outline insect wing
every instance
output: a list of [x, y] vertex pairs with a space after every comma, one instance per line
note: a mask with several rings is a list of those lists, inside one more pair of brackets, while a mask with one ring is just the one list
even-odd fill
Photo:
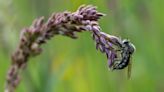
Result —
[[132, 62], [132, 56], [130, 56], [128, 67], [127, 76], [129, 80], [131, 78], [131, 74]]

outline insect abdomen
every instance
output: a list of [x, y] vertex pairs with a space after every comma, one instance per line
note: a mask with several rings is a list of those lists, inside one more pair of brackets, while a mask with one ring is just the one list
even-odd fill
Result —
[[128, 56], [124, 56], [124, 57], [120, 63], [118, 65], [117, 69], [123, 69], [128, 66], [130, 57], [130, 55], [126, 55]]
[[114, 68], [115, 69], [119, 69], [117, 70], [122, 69], [123, 69], [128, 66], [130, 58], [130, 56], [129, 52], [123, 52], [122, 54], [122, 58], [120, 62], [120, 63], [117, 64]]

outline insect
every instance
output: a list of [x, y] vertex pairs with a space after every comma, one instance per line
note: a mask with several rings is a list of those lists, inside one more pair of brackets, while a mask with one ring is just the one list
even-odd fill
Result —
[[128, 40], [126, 39], [122, 41], [121, 45], [121, 49], [117, 50], [117, 51], [120, 55], [120, 57], [115, 58], [113, 64], [113, 68], [111, 69], [116, 70], [120, 70], [126, 68], [128, 65], [128, 78], [130, 78], [131, 73], [132, 61], [131, 63], [132, 54], [133, 54], [135, 50], [135, 46]]

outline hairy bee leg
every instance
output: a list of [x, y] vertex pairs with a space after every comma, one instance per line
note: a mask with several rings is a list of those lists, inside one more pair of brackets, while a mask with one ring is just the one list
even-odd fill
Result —
[[116, 66], [117, 68], [121, 60], [121, 58], [115, 58], [114, 61], [114, 65], [112, 66], [112, 70], [115, 70], [116, 68]]
[[124, 51], [121, 49], [116, 49], [115, 51], [118, 53], [122, 53]]
[[120, 49], [116, 49], [118, 50], [114, 50], [117, 52], [123, 51]]
[[115, 58], [114, 60], [115, 62], [120, 61], [121, 61], [121, 58]]

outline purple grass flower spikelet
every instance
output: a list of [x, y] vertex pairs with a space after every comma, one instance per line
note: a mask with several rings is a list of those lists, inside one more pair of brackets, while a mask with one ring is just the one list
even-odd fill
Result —
[[[47, 22], [44, 22], [44, 17], [41, 17], [34, 20], [33, 24], [29, 27], [23, 29], [20, 34], [20, 40], [17, 48], [13, 54], [12, 53], [11, 60], [12, 62], [7, 75], [6, 82], [5, 92], [14, 92], [18, 85], [19, 85], [20, 79], [19, 73], [24, 69], [28, 62], [30, 58], [38, 55], [41, 54], [42, 50], [41, 45], [44, 44], [53, 37], [59, 35], [61, 35], [69, 37], [74, 39], [78, 38], [76, 33], [84, 32], [84, 31], [92, 33], [92, 37], [96, 44], [96, 49], [101, 51], [101, 52], [106, 54], [108, 61], [108, 65], [111, 70], [114, 65], [117, 65], [115, 64], [116, 58], [117, 60], [120, 55], [119, 53], [118, 55], [118, 50], [120, 50], [124, 47], [126, 46], [127, 48], [127, 42], [122, 41], [121, 39], [115, 36], [109, 35], [101, 31], [98, 21], [104, 14], [97, 11], [95, 6], [89, 5], [83, 5], [79, 7], [77, 11], [73, 12], [69, 12], [67, 11], [59, 13], [55, 13], [53, 14], [49, 17]], [[133, 49], [131, 45], [131, 51], [129, 52], [133, 53]]]
[[114, 62], [114, 60], [116, 57], [116, 53], [115, 53], [111, 51], [110, 52], [109, 54], [108, 52], [108, 64], [109, 68], [111, 68]]
[[106, 34], [106, 33], [99, 31], [101, 30], [96, 30], [96, 32], [94, 32], [95, 30], [92, 31], [93, 35], [93, 39], [94, 39], [96, 43], [96, 47], [97, 51], [99, 49], [101, 52], [106, 54], [108, 60], [108, 64], [109, 68], [112, 68], [114, 61], [118, 56], [117, 55], [117, 50], [120, 49], [121, 49], [120, 46], [122, 43], [121, 44], [121, 39], [118, 38], [114, 36]]
[[96, 7], [89, 5], [87, 6], [83, 5], [75, 12], [67, 12], [67, 11], [59, 13], [53, 14], [51, 16], [46, 23], [45, 21], [44, 23], [44, 17], [39, 18], [34, 20], [33, 24], [30, 27], [26, 28], [25, 28], [21, 31], [19, 44], [16, 50], [12, 55], [11, 59], [12, 63], [6, 78], [6, 85], [5, 92], [14, 92], [19, 83], [20, 79], [19, 74], [20, 70], [23, 70], [27, 64], [28, 61], [30, 57], [36, 56], [40, 54], [42, 52], [41, 45], [44, 44], [53, 37], [57, 35], [61, 35], [70, 37], [74, 39], [77, 38], [76, 32], [88, 31], [92, 32], [92, 30], [96, 28], [100, 28], [98, 24], [98, 19], [104, 15], [105, 14], [99, 13], [96, 9]]

